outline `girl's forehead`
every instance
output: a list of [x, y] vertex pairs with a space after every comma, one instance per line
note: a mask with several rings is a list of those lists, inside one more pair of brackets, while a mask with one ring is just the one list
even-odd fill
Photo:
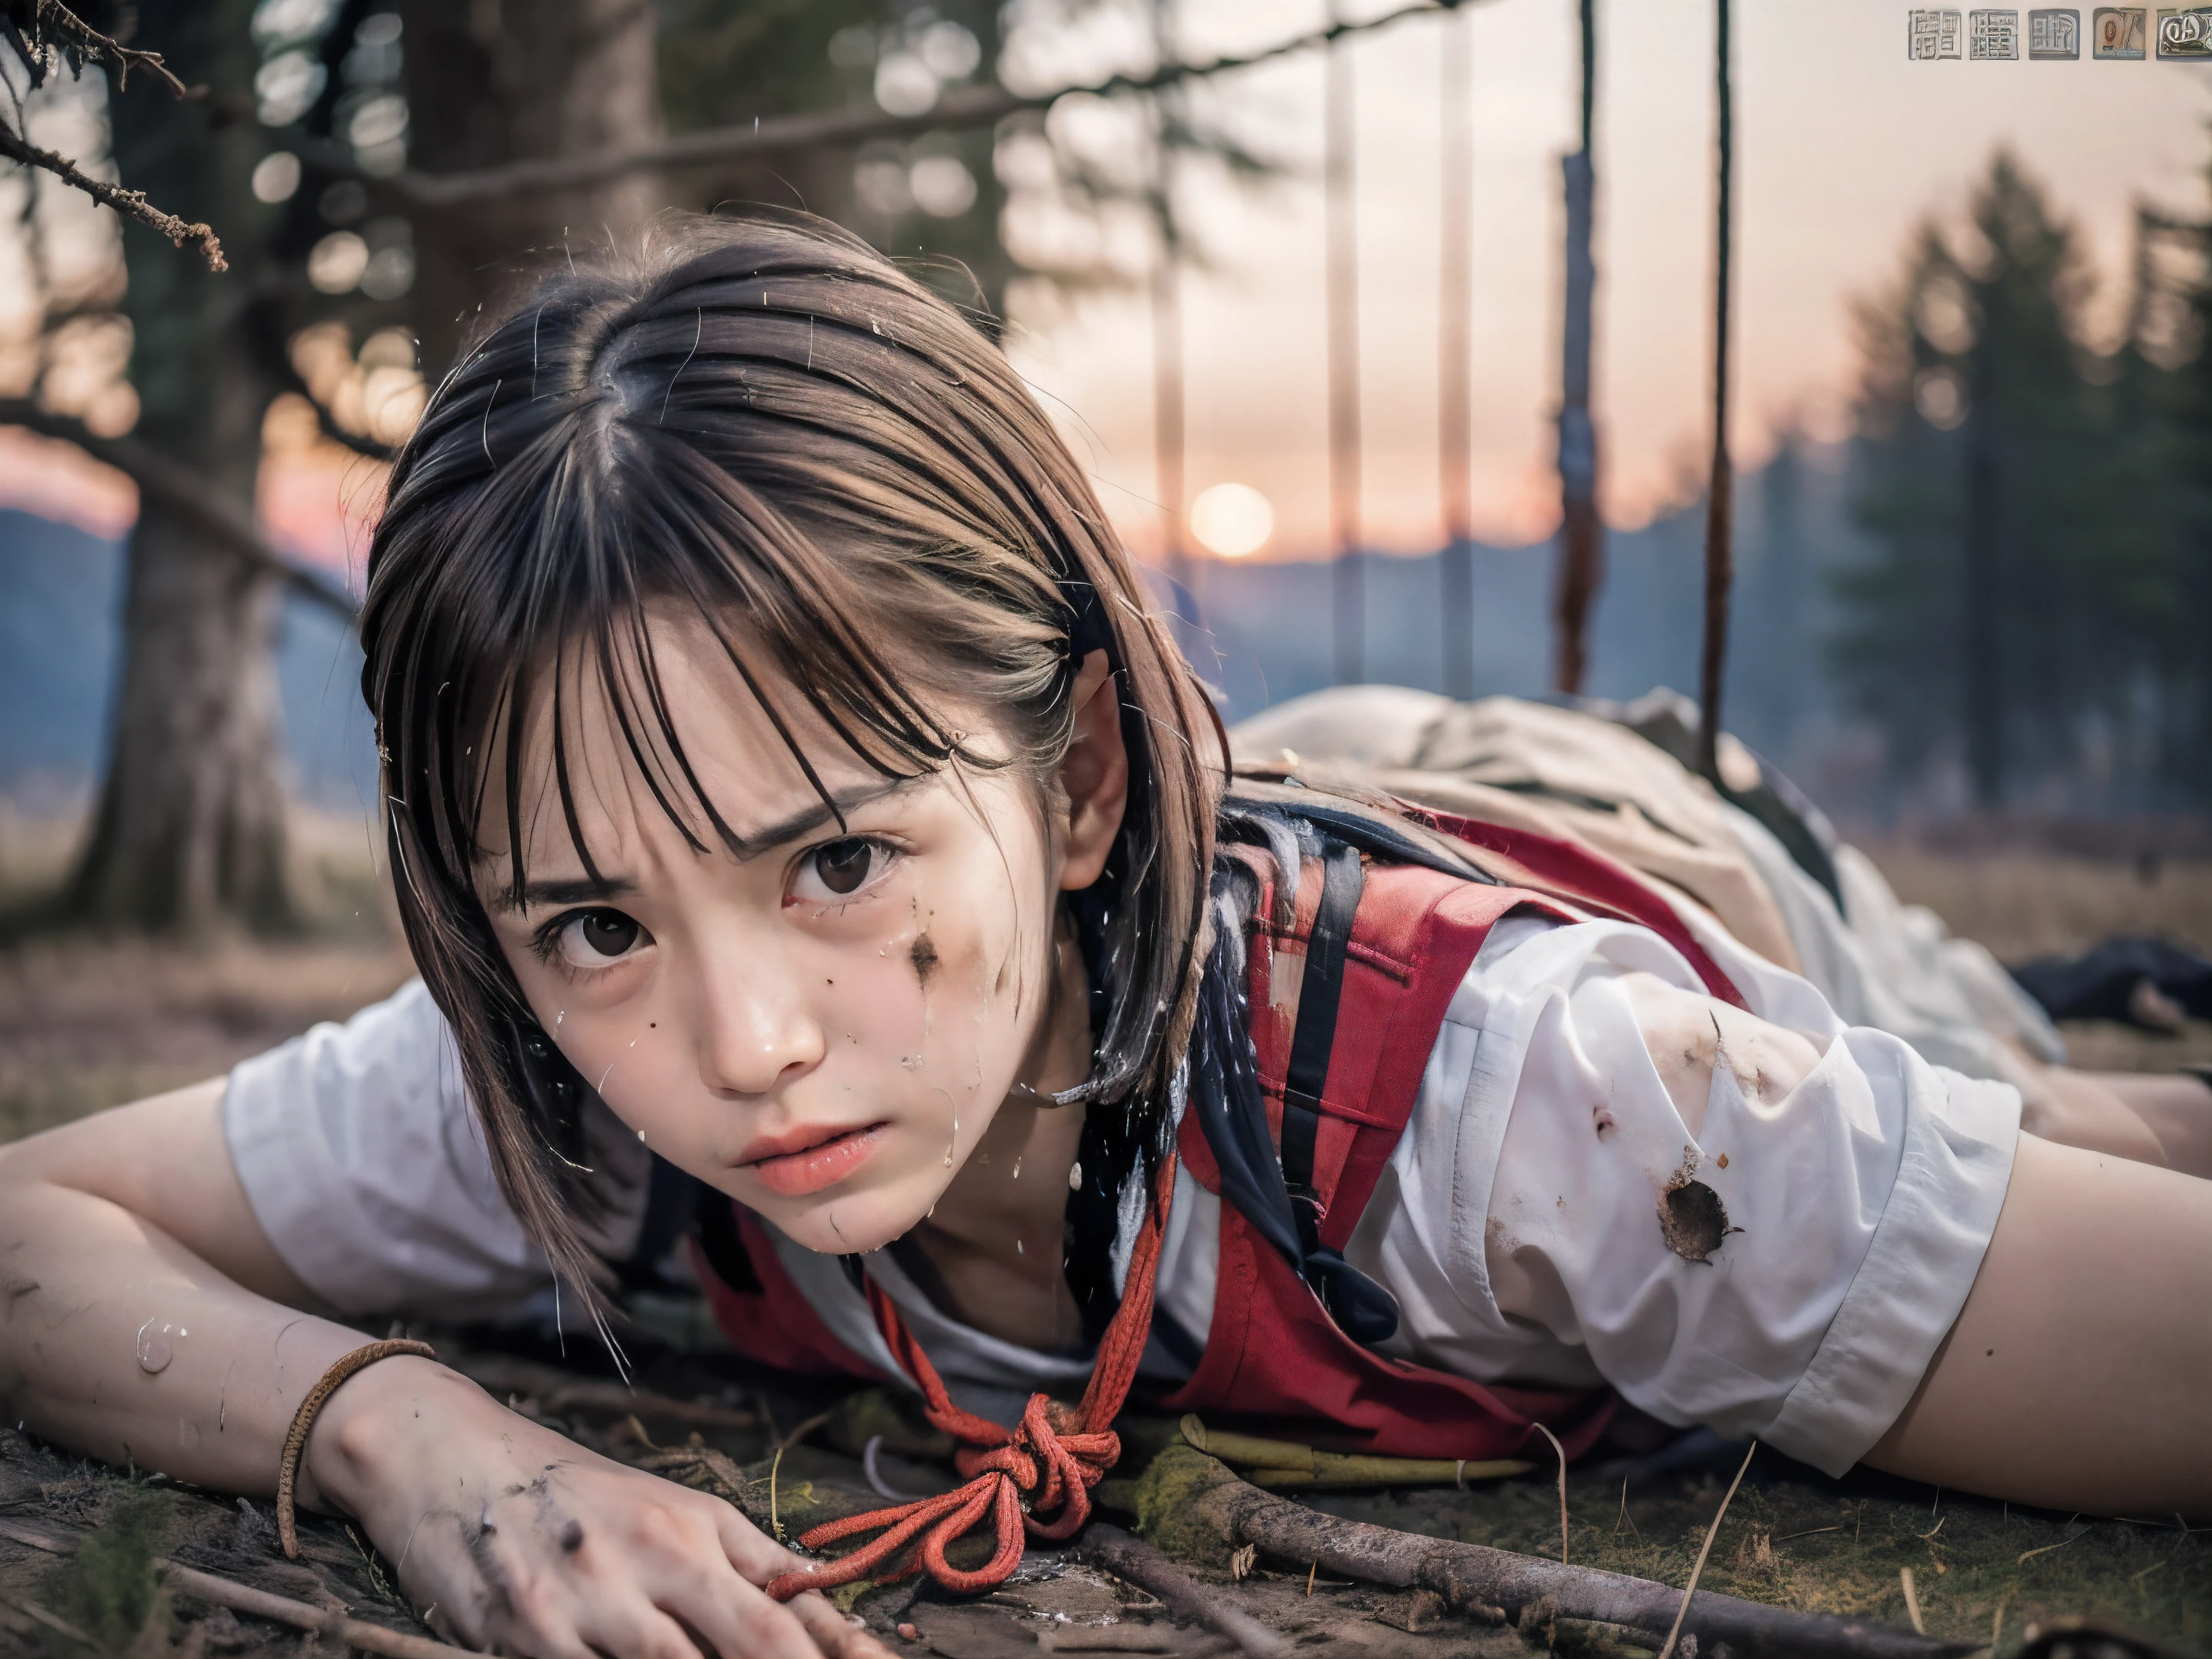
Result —
[[507, 819], [507, 745], [513, 743], [526, 860], [573, 854], [572, 817], [592, 854], [674, 828], [712, 845], [721, 838], [714, 819], [744, 842], [823, 803], [874, 792], [891, 779], [854, 751], [785, 675], [767, 665], [732, 661], [732, 650], [701, 622], [656, 619], [642, 646], [601, 653], [575, 647], [517, 687], [518, 704], [487, 736], [487, 778], [477, 836], [479, 845], [504, 863], [512, 842]]

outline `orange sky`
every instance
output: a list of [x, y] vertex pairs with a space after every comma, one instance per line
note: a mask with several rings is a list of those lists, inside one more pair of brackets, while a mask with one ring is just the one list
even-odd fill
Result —
[[[1931, 210], [1954, 210], [1997, 144], [2009, 144], [2085, 231], [2113, 301], [2136, 200], [2201, 213], [2212, 67], [2147, 63], [1911, 64], [1905, 57], [1905, 6], [1893, 0], [1736, 0], [1739, 171], [1738, 446], [1754, 462], [1775, 420], [1796, 409], [1818, 430], [1835, 430], [1853, 373], [1850, 301], [1892, 280], [1912, 222]], [[1556, 395], [1559, 156], [1571, 141], [1577, 90], [1571, 0], [1488, 0], [1444, 20], [1410, 19], [1357, 44], [1366, 529], [1373, 545], [1420, 550], [1436, 541], [1437, 30], [1470, 27], [1476, 44], [1475, 472], [1479, 534], [1508, 544], [1546, 537], [1555, 516], [1549, 410]], [[1711, 0], [1601, 0], [1598, 411], [1605, 439], [1605, 505], [1615, 523], [1640, 523], [1701, 468], [1710, 361]], [[1213, 266], [1187, 279], [1190, 494], [1229, 479], [1257, 487], [1276, 507], [1277, 533], [1259, 557], [1310, 556], [1325, 550], [1326, 493], [1318, 58], [1310, 55], [1225, 79], [1214, 94], [1252, 139], [1292, 164], [1277, 183], [1242, 193], [1196, 179], [1193, 196]], [[1103, 500], [1140, 551], [1156, 544], [1147, 310], [1135, 295], [1105, 294], [1060, 307], [1017, 303], [1012, 350], [1094, 471]], [[363, 467], [323, 452], [271, 471], [263, 504], [280, 539], [336, 568], [359, 539], [343, 527], [341, 501], [364, 495]], [[131, 512], [128, 486], [0, 434], [0, 501], [117, 529]], [[1182, 28], [1192, 56], [1262, 44], [1320, 22], [1321, 0], [1183, 0]]]
[[[1905, 58], [1906, 6], [1893, 0], [1736, 0], [1738, 453], [1756, 461], [1774, 422], [1796, 408], [1818, 429], [1834, 430], [1854, 373], [1850, 302], [1893, 280], [1911, 224], [1931, 210], [1954, 210], [1997, 144], [2009, 144], [2085, 232], [2115, 301], [2136, 198], [2202, 214], [2212, 66], [2154, 63], [1913, 64]], [[1711, 362], [1712, 0], [1600, 0], [1598, 413], [1605, 439], [1605, 505], [1615, 523], [1640, 523], [1704, 466]], [[1191, 494], [1223, 479], [1255, 485], [1276, 505], [1278, 533], [1262, 557], [1321, 552], [1327, 536], [1318, 58], [1241, 74], [1232, 97], [1305, 173], [1243, 200], [1213, 191], [1206, 213], [1217, 265], [1187, 289]], [[1479, 534], [1510, 544], [1549, 535], [1557, 517], [1550, 412], [1558, 392], [1559, 156], [1573, 141], [1578, 80], [1573, 6], [1565, 0], [1491, 0], [1461, 14], [1476, 37], [1475, 468]], [[1424, 17], [1363, 39], [1358, 51], [1366, 526], [1376, 545], [1425, 550], [1440, 536], [1436, 492], [1437, 30], [1455, 24]], [[1135, 299], [1098, 297], [1018, 340], [1018, 361], [1061, 410], [1113, 513], [1139, 546], [1156, 538], [1146, 309]], [[1256, 43], [1316, 22], [1321, 6], [1279, 0], [1200, 0], [1188, 9], [1194, 52]]]

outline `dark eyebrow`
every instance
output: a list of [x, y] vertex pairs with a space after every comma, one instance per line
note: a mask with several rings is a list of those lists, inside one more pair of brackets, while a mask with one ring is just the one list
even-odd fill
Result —
[[504, 914], [526, 908], [550, 908], [597, 902], [603, 902], [634, 895], [637, 890], [635, 883], [624, 878], [575, 878], [532, 881], [525, 884], [518, 904], [511, 884], [500, 883], [492, 896], [492, 908]]
[[784, 819], [762, 827], [757, 833], [742, 838], [733, 855], [740, 861], [747, 861], [812, 833], [829, 824], [840, 823], [857, 810], [906, 790], [928, 780], [935, 775], [925, 772], [818, 801]]
[[[819, 801], [741, 840], [733, 855], [740, 861], [749, 861], [849, 816], [854, 811], [927, 781], [933, 774], [923, 773]], [[518, 905], [511, 884], [499, 884], [493, 896], [492, 908], [503, 914], [526, 909], [609, 902], [635, 895], [638, 890], [635, 881], [621, 877], [597, 879], [581, 877], [530, 881], [524, 885]]]

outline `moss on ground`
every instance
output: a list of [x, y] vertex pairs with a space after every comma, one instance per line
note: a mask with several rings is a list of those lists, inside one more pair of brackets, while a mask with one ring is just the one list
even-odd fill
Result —
[[74, 1554], [56, 1568], [46, 1589], [51, 1609], [91, 1638], [100, 1652], [119, 1654], [131, 1648], [153, 1626], [165, 1637], [170, 1613], [152, 1563], [168, 1548], [173, 1529], [173, 1505], [169, 1493], [124, 1486], [111, 1492], [100, 1524], [86, 1534]]

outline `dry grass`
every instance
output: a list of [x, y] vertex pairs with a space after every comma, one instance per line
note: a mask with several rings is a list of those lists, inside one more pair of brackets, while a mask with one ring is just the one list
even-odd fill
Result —
[[[2008, 963], [2079, 951], [2106, 938], [2122, 933], [2161, 935], [2204, 954], [2212, 955], [2212, 860], [2176, 859], [2142, 864], [2016, 848], [1961, 851], [1896, 843], [1862, 842], [1902, 899], [1930, 908], [1958, 934], [1978, 940]], [[2068, 1022], [2063, 1029], [2072, 1065], [2091, 1072], [2158, 1072], [2212, 1064], [2212, 1022], [2195, 1019], [2180, 1033], [2165, 1036], [2108, 1022]]]
[[2212, 861], [2166, 861], [2143, 867], [2060, 854], [2003, 849], [1969, 854], [1898, 844], [1867, 843], [1863, 846], [1905, 901], [1929, 906], [1960, 935], [1977, 939], [2007, 963], [2074, 952], [2117, 933], [2161, 934], [2205, 953], [2212, 953]]
[[[299, 937], [276, 942], [235, 936], [190, 943], [47, 934], [0, 945], [0, 1140], [10, 1139], [115, 1104], [204, 1079], [325, 1019], [341, 1019], [397, 988], [411, 969], [392, 924], [388, 891], [359, 823], [301, 809], [291, 826], [295, 883], [305, 924]], [[78, 842], [75, 820], [25, 817], [0, 804], [0, 908], [10, 908], [58, 885]]]

